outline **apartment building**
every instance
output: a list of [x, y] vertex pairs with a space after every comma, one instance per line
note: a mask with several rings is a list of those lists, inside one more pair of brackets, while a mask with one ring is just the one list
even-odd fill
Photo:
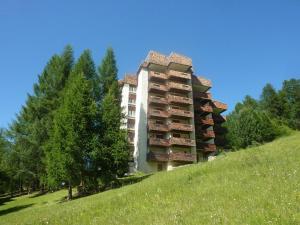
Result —
[[130, 167], [132, 171], [138, 170], [146, 172], [151, 172], [163, 170], [171, 170], [175, 167], [204, 160], [210, 155], [214, 155], [217, 150], [218, 144], [222, 142], [222, 134], [223, 130], [220, 125], [224, 122], [226, 118], [220, 114], [227, 109], [227, 105], [218, 101], [213, 100], [209, 91], [212, 85], [210, 81], [204, 78], [195, 75], [192, 66], [192, 60], [185, 56], [176, 53], [172, 53], [168, 56], [152, 51], [150, 51], [147, 57], [140, 66], [136, 74], [126, 74], [120, 82], [120, 86], [122, 91], [122, 99], [121, 104], [125, 117], [122, 127], [128, 131], [128, 136], [131, 147]]

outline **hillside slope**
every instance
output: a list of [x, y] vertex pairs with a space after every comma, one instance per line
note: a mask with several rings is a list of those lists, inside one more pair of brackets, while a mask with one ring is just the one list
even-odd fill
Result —
[[294, 135], [280, 139], [265, 145], [225, 155], [211, 162], [189, 166], [169, 172], [160, 172], [136, 184], [68, 202], [59, 203], [60, 199], [65, 195], [67, 191], [62, 191], [37, 197], [32, 197], [25, 196], [15, 199], [0, 206], [0, 224], [64, 224], [77, 225], [93, 224], [203, 224], [300, 224], [300, 133], [295, 133]]

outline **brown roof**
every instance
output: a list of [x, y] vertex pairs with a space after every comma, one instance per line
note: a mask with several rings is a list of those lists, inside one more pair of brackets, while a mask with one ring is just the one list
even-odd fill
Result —
[[148, 65], [148, 63], [158, 64], [163, 66], [167, 66], [171, 63], [183, 64], [184, 65], [192, 66], [192, 62], [191, 58], [185, 56], [177, 53], [173, 53], [173, 52], [168, 56], [167, 56], [155, 51], [150, 51], [147, 56], [145, 61]]
[[123, 80], [119, 80], [119, 84], [121, 85], [125, 84], [129, 84], [137, 86], [137, 76], [134, 74], [125, 74], [124, 78]]

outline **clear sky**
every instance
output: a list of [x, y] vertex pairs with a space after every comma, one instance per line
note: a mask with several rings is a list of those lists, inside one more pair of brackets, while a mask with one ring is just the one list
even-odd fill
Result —
[[258, 99], [262, 88], [268, 81], [276, 87], [280, 88], [282, 81], [293, 77], [300, 78], [300, 0], [251, 0], [247, 1], [235, 0], [194, 1], [156, 0], [147, 1], [137, 0], [87, 1], [37, 0], [0, 0], [0, 127], [7, 127], [26, 100], [27, 93], [32, 93], [32, 86], [48, 60], [55, 53], [60, 53], [66, 44], [71, 44], [74, 48], [76, 58], [86, 48], [91, 49], [95, 61], [98, 65], [107, 47], [112, 46], [115, 51], [118, 63], [120, 79], [127, 72], [135, 72], [149, 50], [156, 50], [167, 55], [172, 51], [186, 55], [192, 58], [196, 74], [202, 75], [213, 81], [213, 97], [227, 103], [231, 111], [237, 101], [241, 101], [247, 93]]

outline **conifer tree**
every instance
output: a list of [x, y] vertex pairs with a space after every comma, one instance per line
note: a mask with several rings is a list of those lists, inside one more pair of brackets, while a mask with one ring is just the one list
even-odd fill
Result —
[[72, 199], [72, 187], [78, 185], [82, 180], [82, 176], [84, 176], [85, 168], [89, 159], [89, 155], [94, 146], [94, 137], [93, 124], [97, 114], [97, 109], [95, 100], [93, 98], [91, 91], [92, 90], [90, 82], [84, 77], [83, 73], [72, 73], [70, 81], [64, 95], [63, 103], [55, 115], [53, 135], [51, 141], [52, 150], [48, 154], [48, 170], [49, 180], [53, 185], [57, 185], [61, 182], [66, 182], [68, 185], [68, 199]]
[[269, 84], [266, 84], [262, 91], [262, 93], [260, 99], [261, 108], [269, 113], [271, 116], [279, 118], [282, 114], [282, 106], [280, 103], [279, 97], [276, 91], [272, 85], [268, 83]]

